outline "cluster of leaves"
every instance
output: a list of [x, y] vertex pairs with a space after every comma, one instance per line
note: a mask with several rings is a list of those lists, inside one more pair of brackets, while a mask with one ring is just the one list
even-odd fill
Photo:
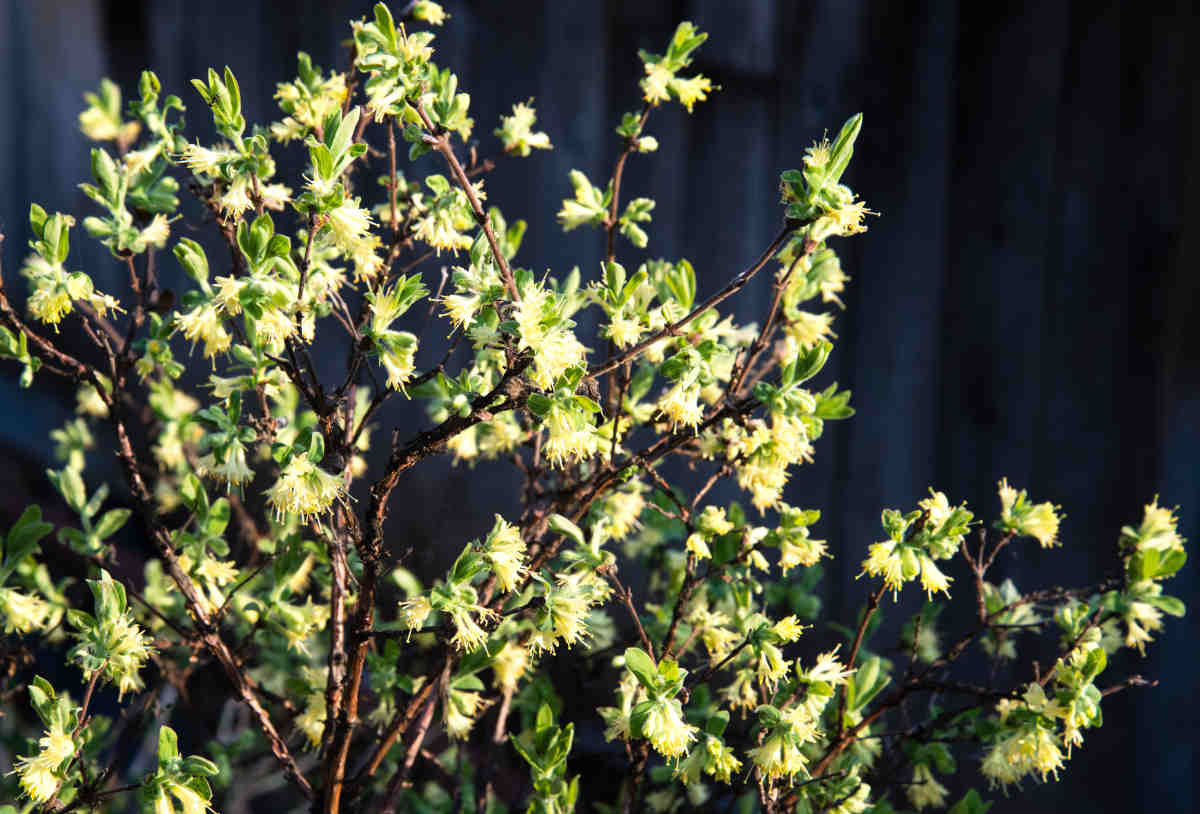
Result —
[[[244, 804], [266, 790], [316, 811], [575, 811], [593, 772], [576, 754], [575, 725], [603, 720], [607, 740], [623, 743], [629, 770], [595, 809], [665, 811], [716, 803], [777, 811], [890, 812], [898, 805], [974, 814], [988, 807], [974, 790], [952, 805], [939, 778], [959, 771], [948, 742], [983, 743], [982, 773], [996, 786], [1055, 776], [1101, 713], [1112, 654], [1144, 645], [1183, 604], [1162, 589], [1187, 559], [1173, 513], [1153, 502], [1115, 547], [1120, 578], [1077, 589], [1022, 590], [985, 580], [998, 552], [1019, 536], [1057, 545], [1061, 510], [1002, 483], [996, 532], [971, 550], [975, 513], [934, 490], [911, 511], [883, 511], [884, 540], [868, 547], [861, 575], [878, 580], [854, 629], [824, 617], [817, 587], [832, 546], [812, 536], [821, 513], [784, 502], [791, 472], [813, 458], [826, 423], [851, 417], [850, 393], [829, 382], [810, 390], [833, 350], [834, 305], [847, 282], [833, 239], [862, 233], [869, 209], [844, 182], [863, 120], [856, 115], [781, 176], [781, 229], [759, 260], [707, 293], [687, 258], [622, 265], [616, 235], [640, 250], [652, 244], [653, 199], [620, 200], [627, 159], [658, 148], [646, 122], [666, 102], [690, 111], [718, 88], [691, 68], [706, 35], [683, 22], [661, 55], [642, 51], [642, 110], [621, 116], [621, 153], [606, 183], [574, 169], [557, 218], [564, 230], [601, 229], [609, 247], [586, 271], [540, 275], [515, 265], [526, 225], [484, 205], [487, 162], [459, 158], [474, 129], [470, 98], [451, 71], [434, 63], [433, 32], [411, 29], [383, 4], [352, 26], [352, 70], [325, 72], [301, 52], [297, 77], [276, 87], [282, 118], [265, 126], [246, 122], [238, 82], [229, 67], [192, 82], [219, 135], [209, 146], [184, 138], [184, 104], [147, 71], [124, 112], [118, 88], [106, 80], [79, 119], [82, 131], [97, 142], [84, 192], [100, 209], [82, 223], [131, 277], [125, 300], [98, 292], [89, 273], [69, 270], [71, 216], [31, 206], [26, 318], [0, 293], [0, 356], [17, 362], [24, 387], [45, 369], [79, 385], [79, 415], [53, 435], [62, 467], [48, 477], [79, 522], [54, 531], [33, 506], [8, 531], [0, 571], [6, 698], [27, 698], [43, 724], [39, 739], [6, 714], [0, 735], [17, 761], [0, 786], [14, 800], [116, 811], [134, 789], [146, 812], [191, 814]], [[523, 501], [465, 545], [445, 576], [425, 583], [402, 566], [388, 504], [407, 471], [444, 449], [461, 465], [508, 458], [521, 472]], [[162, 699], [170, 688], [186, 701], [193, 671], [207, 661], [220, 667], [232, 690], [220, 732], [200, 756], [182, 757]], [[870, 650], [886, 592], [898, 597], [918, 577], [929, 601], [905, 629], [908, 668]], [[495, 130], [502, 152], [521, 158], [551, 147], [531, 101], [515, 105]], [[956, 568], [974, 579], [978, 624], [945, 649], [937, 628]], [[61, 648], [86, 687], [82, 703], [27, 672], [25, 641]], [[180, 173], [225, 243], [226, 263], [171, 225], [183, 216]], [[974, 647], [1013, 665], [1014, 682], [977, 686], [946, 677], [961, 655]], [[556, 665], [591, 673], [614, 689], [614, 704], [595, 710], [563, 698]], [[740, 324], [724, 303], [770, 266], [772, 299], [758, 323]], [[1050, 672], [1024, 676], [1016, 644], [1055, 625], [1058, 658]], [[151, 770], [127, 754], [135, 709], [157, 711], [157, 762]], [[423, 402], [431, 425], [416, 433], [382, 427], [380, 407], [393, 398]], [[137, 577], [115, 557], [135, 512], [156, 550]], [[101, 444], [115, 449], [128, 489], [115, 496], [88, 465]], [[153, 258], [168, 246], [191, 287], [176, 298], [161, 289]], [[99, 362], [70, 355], [44, 334], [66, 322], [84, 331]], [[307, 171], [290, 186], [276, 180], [275, 150], [304, 149]], [[322, 381], [312, 352], [347, 348], [345, 377]], [[442, 24], [442, 7], [426, 0], [408, 5], [408, 23]], [[426, 261], [445, 252], [453, 266], [431, 299]], [[92, 697], [113, 687], [125, 710], [116, 718], [94, 712]], [[387, 173], [368, 184], [374, 137], [386, 140]], [[494, 781], [501, 763], [529, 774], [520, 791]], [[636, 593], [620, 577], [633, 564], [650, 576]], [[373, 471], [366, 454], [378, 437], [392, 440]], [[452, 335], [430, 357], [430, 322]], [[481, 745], [500, 757], [480, 765], [470, 757]], [[906, 703], [917, 692], [939, 700], [921, 709]], [[692, 485], [675, 460], [708, 478]], [[400, 169], [397, 132], [412, 166]]]

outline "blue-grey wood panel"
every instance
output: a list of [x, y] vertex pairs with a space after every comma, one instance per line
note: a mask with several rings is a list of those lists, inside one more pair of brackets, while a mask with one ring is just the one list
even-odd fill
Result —
[[[647, 256], [690, 257], [708, 291], [750, 261], [776, 228], [777, 172], [797, 164], [806, 145], [860, 108], [867, 120], [849, 181], [879, 213], [866, 235], [838, 246], [852, 281], [836, 326], [841, 339], [824, 377], [854, 389], [860, 414], [819, 441], [817, 461], [796, 475], [788, 499], [826, 511], [819, 529], [838, 556], [830, 569], [829, 611], [845, 618], [862, 602], [862, 584], [851, 582], [883, 506], [910, 506], [933, 484], [992, 518], [995, 482], [1001, 475], [1067, 507], [1063, 548], [1047, 553], [1024, 547], [1003, 568], [1024, 587], [1036, 587], [1063, 570], [1097, 577], [1118, 532], [1155, 493], [1180, 506], [1185, 535], [1200, 530], [1200, 282], [1200, 240], [1186, 226], [1200, 221], [1198, 53], [1188, 37], [1198, 12], [1185, 0], [1131, 3], [1066, 1], [989, 4], [931, 0], [899, 4], [881, 0], [608, 2], [447, 2], [452, 17], [438, 37], [438, 60], [454, 67], [469, 92], [482, 152], [493, 154], [492, 127], [513, 102], [533, 97], [556, 151], [501, 164], [488, 179], [489, 200], [530, 225], [518, 263], [536, 271], [595, 270], [604, 248], [597, 233], [561, 234], [553, 218], [573, 167], [601, 183], [613, 166], [619, 113], [638, 108], [636, 48], [660, 50], [678, 18], [691, 17], [712, 34], [698, 65], [723, 88], [690, 116], [671, 106], [649, 119], [661, 152], [631, 158], [624, 193], [657, 198], [649, 252], [619, 249], [628, 266]], [[12, 282], [24, 251], [28, 202], [82, 214], [88, 205], [75, 186], [87, 172], [87, 147], [74, 122], [84, 93], [106, 72], [130, 91], [145, 64], [189, 104], [189, 120], [202, 140], [212, 127], [186, 80], [215, 65], [234, 67], [252, 121], [274, 116], [274, 82], [294, 71], [295, 50], [305, 49], [322, 65], [344, 66], [345, 19], [369, 14], [370, 2], [295, 2], [285, 8], [262, 0], [0, 1], [0, 224], [4, 265]], [[1037, 812], [1084, 805], [1100, 811], [1192, 810], [1196, 616], [1172, 624], [1136, 670], [1164, 682], [1157, 690], [1120, 695], [1105, 702], [1109, 727], [1091, 739], [1058, 784], [1032, 790], [1023, 806]], [[471, 473], [441, 460], [405, 486], [407, 523], [396, 529], [395, 552], [432, 574], [513, 499], [513, 485], [496, 466]], [[45, 376], [27, 393], [7, 374], [0, 381], [0, 441], [18, 465], [5, 471], [6, 513], [46, 491], [40, 475], [51, 451], [45, 433], [70, 415], [74, 394]], [[114, 261], [79, 234], [70, 261], [105, 283], [118, 280]], [[747, 319], [768, 300], [762, 280], [733, 308]], [[421, 411], [396, 404], [384, 417], [393, 425], [421, 422]], [[1174, 591], [1190, 601], [1197, 594], [1194, 566], [1178, 576]], [[332, 377], [343, 355], [335, 348], [318, 361]], [[281, 166], [297, 166], [300, 150], [281, 152]], [[179, 228], [203, 227], [192, 212]], [[88, 352], [64, 327], [63, 341]]]

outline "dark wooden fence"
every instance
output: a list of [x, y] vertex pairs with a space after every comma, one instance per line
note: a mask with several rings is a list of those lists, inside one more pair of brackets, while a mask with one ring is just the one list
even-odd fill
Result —
[[[658, 199], [651, 231], [654, 256], [690, 256], [709, 290], [757, 255], [777, 227], [777, 173], [798, 164], [804, 147], [860, 109], [866, 121], [849, 181], [880, 214], [866, 235], [838, 246], [853, 278], [830, 371], [854, 392], [859, 414], [818, 443], [818, 461], [795, 479], [789, 501], [825, 510], [820, 529], [836, 553], [829, 608], [846, 619], [863, 599], [851, 580], [884, 506], [910, 507], [933, 484], [991, 517], [1001, 475], [1067, 507], [1063, 549], [1044, 554], [1026, 547], [1004, 567], [1021, 586], [1034, 587], [1064, 573], [1097, 576], [1118, 532], [1156, 494], [1181, 507], [1185, 535], [1200, 532], [1200, 276], [1200, 195], [1197, 13], [1190, 2], [886, 2], [882, 0], [601, 2], [447, 2], [452, 17], [438, 38], [438, 62], [453, 67], [469, 92], [484, 152], [496, 148], [489, 131], [513, 102], [533, 97], [555, 152], [501, 165], [488, 181], [492, 201], [531, 224], [519, 261], [537, 270], [595, 269], [602, 248], [596, 235], [562, 235], [552, 219], [572, 167], [603, 179], [612, 166], [619, 113], [636, 107], [637, 47], [660, 50], [678, 19], [691, 18], [711, 34], [699, 64], [722, 88], [690, 117], [673, 108], [650, 118], [661, 151], [632, 160], [626, 190]], [[4, 0], [0, 4], [0, 227], [10, 282], [23, 253], [28, 202], [81, 213], [88, 150], [74, 122], [84, 93], [105, 73], [130, 90], [147, 64], [189, 104], [192, 123], [210, 127], [187, 80], [226, 63], [238, 74], [250, 121], [272, 118], [274, 81], [294, 73], [295, 51], [305, 49], [322, 65], [344, 65], [345, 19], [370, 13], [368, 2]], [[1086, 743], [1061, 783], [1031, 792], [1021, 810], [1193, 811], [1197, 614], [1186, 619], [1172, 621], [1137, 670], [1163, 685], [1106, 701], [1107, 727]], [[475, 535], [512, 491], [502, 484], [473, 485], [470, 472], [439, 465], [434, 476], [405, 486], [407, 523], [400, 546], [436, 552]], [[65, 420], [72, 395], [47, 380], [23, 393], [7, 373], [0, 383], [0, 436], [12, 461], [3, 474], [13, 511], [26, 499], [49, 499], [38, 479], [50, 452], [45, 432]], [[104, 280], [117, 269], [80, 236], [72, 261]], [[1197, 592], [1194, 565], [1175, 579], [1174, 591], [1190, 602]], [[738, 308], [747, 319], [765, 300], [760, 287]]]

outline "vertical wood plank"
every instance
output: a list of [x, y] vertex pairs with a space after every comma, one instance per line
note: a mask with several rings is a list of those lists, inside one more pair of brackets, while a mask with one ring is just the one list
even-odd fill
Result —
[[[863, 47], [870, 5], [866, 0], [847, 2], [824, 0], [815, 3], [786, 5], [780, 12], [773, 172], [799, 167], [806, 148], [857, 111], [858, 76], [865, 58]], [[860, 603], [859, 585], [845, 583], [857, 573], [858, 553], [867, 543], [861, 523], [873, 523], [878, 516], [878, 506], [867, 511], [865, 521], [854, 517], [849, 507], [862, 507], [858, 497], [850, 491], [848, 461], [850, 422], [828, 422], [824, 436], [816, 442], [816, 456], [813, 464], [799, 467], [784, 496], [792, 505], [820, 509], [823, 515], [814, 535], [829, 541], [833, 560], [826, 563], [827, 575], [824, 585], [831, 614]], [[842, 241], [835, 248], [851, 281], [843, 297], [848, 309], [837, 312], [834, 329], [840, 338], [818, 381], [839, 383], [840, 387], [855, 390], [862, 384], [853, 369], [856, 328], [856, 305], [865, 270], [860, 260], [860, 240]], [[856, 158], [848, 181], [870, 201], [875, 187], [861, 172]], [[861, 398], [856, 394], [851, 403], [861, 407]], [[868, 110], [865, 120], [869, 129], [873, 118]], [[758, 306], [767, 306], [764, 292]]]
[[963, 20], [956, 62], [956, 130], [952, 149], [951, 212], [947, 240], [947, 285], [940, 340], [945, 350], [941, 415], [944, 435], [939, 450], [939, 482], [952, 485], [978, 509], [995, 508], [995, 482], [1005, 474], [1016, 484], [1028, 483], [1033, 471], [1037, 406], [1044, 395], [1040, 389], [1045, 280], [1050, 271], [1047, 258], [1062, 75], [1069, 39], [1067, 10], [1028, 4], [1020, 8], [976, 7], [976, 13]]
[[[1194, 227], [1200, 217], [1200, 156], [1194, 148], [1200, 135], [1200, 58], [1191, 35], [1200, 19], [1194, 3], [1176, 2], [1152, 16], [1128, 8], [1122, 9], [1122, 26], [1136, 32], [1128, 46], [1122, 88], [1126, 122], [1124, 144], [1157, 145], [1143, 151], [1133, 177], [1137, 188], [1126, 213], [1132, 220], [1136, 259], [1130, 268], [1128, 289], [1134, 313], [1129, 337], [1130, 366], [1137, 374], [1122, 423], [1132, 428], [1126, 437], [1122, 466], [1137, 472], [1142, 488], [1135, 497], [1144, 499], [1156, 491], [1163, 505], [1179, 507], [1180, 531], [1194, 552], [1200, 529], [1200, 323], [1200, 235]], [[1192, 811], [1196, 806], [1195, 765], [1200, 716], [1194, 697], [1195, 644], [1200, 638], [1200, 620], [1195, 601], [1200, 591], [1194, 559], [1165, 585], [1165, 591], [1186, 601], [1189, 613], [1184, 619], [1169, 619], [1137, 670], [1161, 683], [1157, 688], [1125, 698], [1130, 733], [1130, 774], [1155, 781], [1135, 784], [1131, 810]], [[1146, 460], [1154, 460], [1154, 489], [1145, 487]], [[1152, 438], [1157, 442], [1157, 455], [1145, 455]], [[1153, 415], [1143, 407], [1153, 402]]]

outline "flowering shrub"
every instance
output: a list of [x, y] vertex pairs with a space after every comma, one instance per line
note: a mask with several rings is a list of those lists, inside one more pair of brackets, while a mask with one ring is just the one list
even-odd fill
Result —
[[[719, 89], [690, 66], [706, 35], [683, 22], [661, 54], [642, 52], [641, 106], [616, 127], [621, 152], [607, 182], [574, 170], [557, 218], [564, 230], [601, 230], [607, 253], [568, 274], [538, 274], [514, 264], [526, 225], [484, 206], [489, 161], [462, 157], [475, 123], [454, 74], [431, 61], [442, 8], [426, 0], [409, 5], [407, 26], [379, 4], [370, 20], [354, 22], [351, 71], [327, 73], [300, 53], [298, 77], [278, 85], [280, 121], [248, 127], [235, 75], [213, 70], [193, 83], [220, 141], [196, 144], [183, 131], [184, 104], [147, 71], [129, 105], [107, 80], [78, 119], [93, 148], [85, 230], [128, 272], [128, 292], [102, 292], [69, 262], [74, 217], [31, 206], [24, 313], [0, 284], [0, 354], [18, 364], [22, 386], [49, 372], [79, 386], [79, 415], [54, 435], [61, 467], [48, 476], [79, 524], [55, 529], [31, 506], [6, 532], [0, 569], [4, 714], [0, 729], [13, 763], [0, 788], [7, 810], [201, 812], [259, 801], [318, 811], [671, 811], [681, 807], [781, 811], [987, 810], [970, 777], [999, 793], [1057, 777], [1100, 721], [1103, 696], [1146, 681], [1108, 668], [1110, 654], [1144, 647], [1181, 602], [1162, 591], [1187, 558], [1173, 512], [1155, 502], [1114, 541], [1110, 576], [1096, 585], [1024, 589], [987, 580], [997, 557], [1020, 545], [1058, 546], [1060, 508], [999, 481], [999, 513], [990, 525], [937, 490], [910, 510], [883, 510], [881, 542], [817, 540], [820, 512], [784, 502], [790, 471], [814, 457], [826, 422], [850, 418], [849, 392], [816, 380], [832, 349], [834, 310], [847, 281], [834, 240], [864, 232], [869, 209], [844, 182], [862, 120], [858, 115], [781, 174], [781, 229], [758, 257], [715, 292], [701, 291], [689, 260], [655, 260], [627, 270], [618, 250], [650, 244], [655, 201], [620, 198], [628, 159], [659, 147], [646, 129], [652, 112], [676, 102], [689, 112]], [[522, 500], [465, 543], [449, 571], [427, 586], [404, 567], [388, 507], [408, 471], [445, 449], [461, 464], [504, 458], [522, 473]], [[847, 629], [822, 616], [816, 589], [823, 558], [861, 558], [866, 607]], [[189, 742], [189, 683], [212, 664], [233, 698], [214, 740], [181, 750], [173, 723]], [[517, 158], [553, 147], [526, 101], [494, 129], [504, 153]], [[871, 645], [885, 601], [922, 591], [928, 601], [905, 628], [900, 649]], [[180, 174], [229, 252], [212, 257], [180, 228]], [[135, 516], [156, 551], [140, 575], [116, 568], [114, 538]], [[756, 324], [739, 324], [721, 308], [758, 274], [773, 277], [770, 303]], [[596, 710], [556, 691], [555, 662], [606, 681], [608, 704]], [[624, 773], [571, 759], [576, 725], [602, 729]], [[116, 451], [132, 510], [109, 506], [109, 488], [86, 469], [101, 447]], [[34, 649], [47, 648], [79, 670], [82, 697], [35, 674]], [[420, 400], [429, 412], [425, 430], [379, 427], [380, 408], [391, 399]], [[194, 286], [177, 298], [159, 283], [154, 264], [167, 248]], [[348, 341], [346, 372], [333, 381], [319, 378], [312, 353]], [[938, 614], [952, 590], [974, 595], [974, 615], [939, 627]], [[274, 150], [308, 151], [304, 177], [277, 180]], [[76, 324], [95, 347], [74, 356], [56, 342], [62, 325]], [[957, 770], [956, 743], [973, 759], [955, 801], [944, 784]], [[957, 669], [974, 652], [993, 662], [990, 680]], [[454, 265], [438, 287], [420, 269], [432, 255]], [[637, 593], [621, 577], [638, 563], [651, 575]], [[389, 442], [382, 471], [371, 471], [366, 451]], [[713, 498], [730, 478], [747, 505]], [[524, 783], [502, 782], [501, 768], [521, 765]]]

